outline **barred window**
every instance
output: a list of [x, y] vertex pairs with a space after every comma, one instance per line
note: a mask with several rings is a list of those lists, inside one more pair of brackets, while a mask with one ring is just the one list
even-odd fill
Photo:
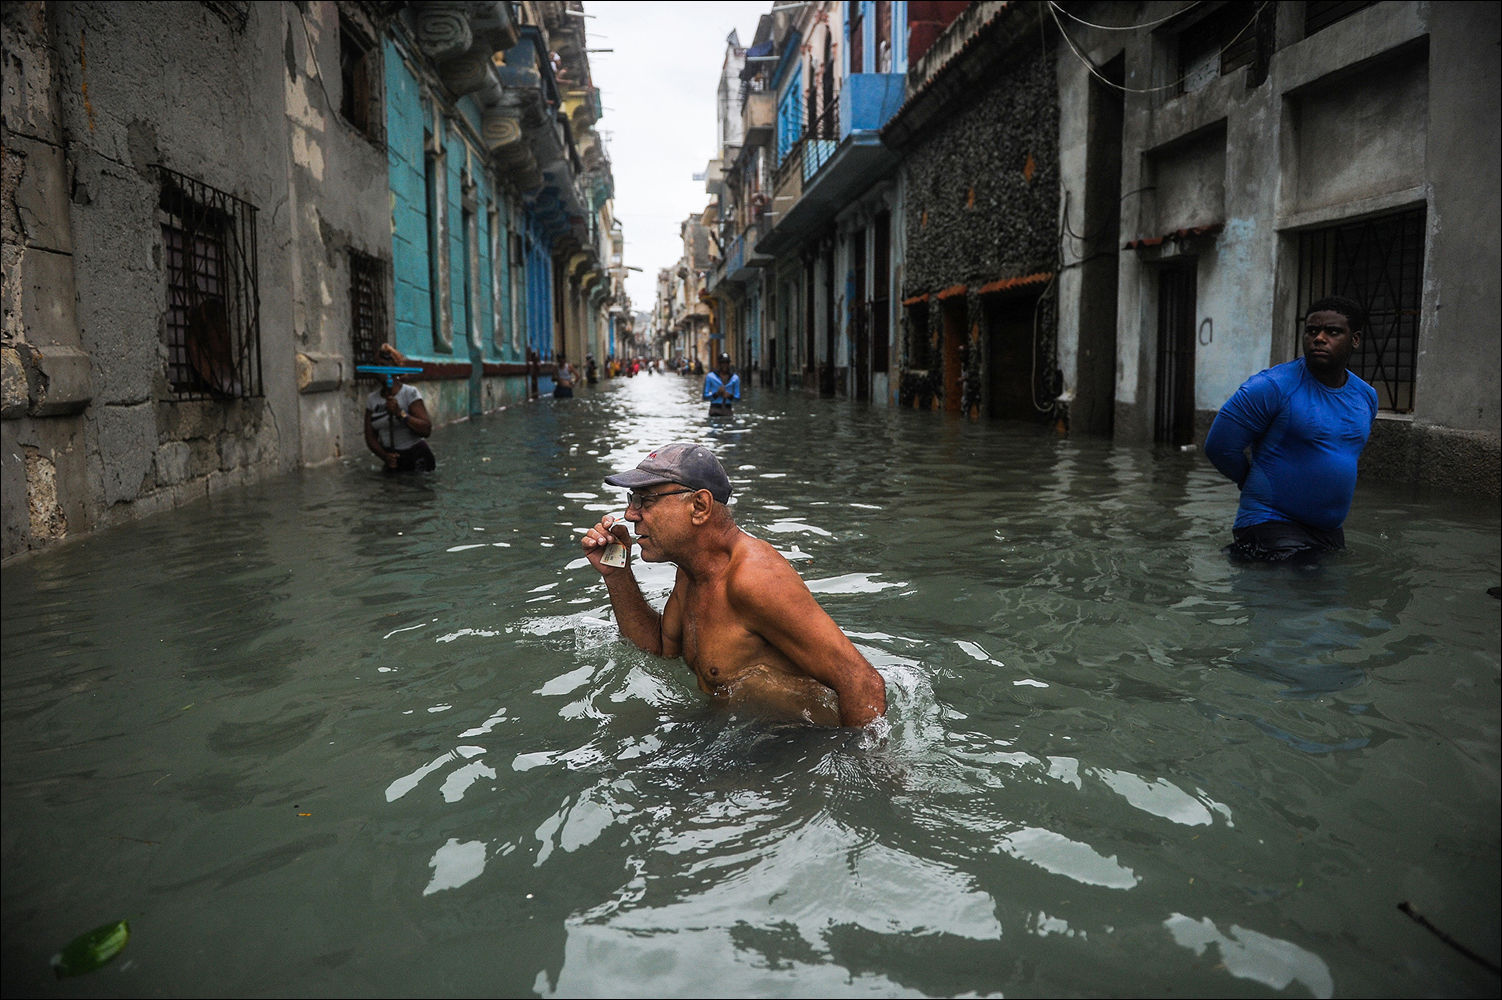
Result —
[[349, 254], [351, 308], [352, 351], [356, 364], [382, 364], [376, 353], [387, 337], [387, 313], [385, 289], [385, 268], [381, 259], [350, 249]]
[[1368, 314], [1361, 346], [1352, 357], [1350, 369], [1377, 389], [1381, 409], [1405, 413], [1413, 410], [1415, 370], [1420, 318], [1426, 210], [1420, 208], [1299, 233], [1299, 310], [1320, 297], [1339, 294], [1355, 300]]
[[258, 268], [255, 206], [160, 165], [161, 190], [159, 206], [165, 251], [166, 297], [165, 337], [168, 351], [168, 381], [179, 400], [252, 398], [263, 396], [259, 332]]

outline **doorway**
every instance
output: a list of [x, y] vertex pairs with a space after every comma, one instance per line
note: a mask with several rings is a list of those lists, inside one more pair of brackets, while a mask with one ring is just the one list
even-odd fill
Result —
[[982, 297], [986, 336], [986, 414], [995, 419], [1029, 420], [1038, 417], [1034, 402], [1032, 346], [1035, 314], [1038, 303], [1038, 295], [1006, 296], [993, 294]]
[[943, 370], [943, 409], [947, 412], [958, 413], [962, 411], [963, 393], [966, 333], [966, 301], [964, 296], [956, 296], [942, 302]]
[[849, 335], [853, 340], [855, 349], [854, 396], [857, 401], [869, 401], [871, 397], [871, 331], [869, 305], [866, 295], [867, 282], [866, 239], [866, 230], [859, 230], [850, 237], [850, 245], [853, 261], [852, 299], [847, 305], [849, 312]]
[[1159, 272], [1158, 306], [1157, 371], [1155, 406], [1154, 439], [1156, 443], [1181, 446], [1193, 443], [1194, 434], [1195, 319], [1196, 303], [1194, 262], [1190, 261], [1164, 265]]

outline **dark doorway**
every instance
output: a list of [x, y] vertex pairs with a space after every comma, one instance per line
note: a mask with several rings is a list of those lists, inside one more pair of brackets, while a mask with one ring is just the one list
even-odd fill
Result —
[[836, 388], [835, 355], [835, 333], [836, 329], [834, 267], [835, 260], [833, 239], [829, 239], [823, 258], [824, 284], [824, 346], [819, 385], [821, 396], [835, 396]]
[[890, 213], [882, 212], [876, 218], [874, 226], [874, 279], [869, 321], [871, 333], [873, 373], [888, 374], [890, 367], [890, 317], [892, 304], [890, 298], [890, 224], [891, 218]]
[[1078, 242], [1080, 257], [1080, 292], [1078, 346], [1074, 399], [1069, 411], [1070, 429], [1089, 434], [1110, 435], [1113, 429], [1117, 350], [1118, 263], [1121, 204], [1124, 57], [1119, 55], [1104, 65], [1101, 73], [1110, 83], [1090, 78], [1086, 151], [1086, 179]]
[[1195, 332], [1196, 293], [1195, 288], [1195, 269], [1192, 262], [1167, 264], [1159, 271], [1158, 312], [1157, 374], [1155, 401], [1154, 441], [1158, 443], [1180, 446], [1192, 443], [1194, 438]]
[[943, 302], [942, 307], [943, 341], [943, 409], [947, 412], [961, 413], [963, 403], [964, 347], [966, 340], [966, 304], [964, 296], [956, 296]]
[[804, 385], [809, 386], [814, 380], [816, 363], [814, 343], [815, 333], [815, 259], [811, 254], [805, 263], [803, 288], [804, 304], [804, 327], [802, 334], [805, 355], [804, 364]]
[[1036, 295], [1011, 296], [987, 295], [982, 299], [986, 336], [986, 414], [997, 419], [1031, 420], [1039, 416], [1034, 404], [1032, 340], [1034, 333], [1034, 320], [1038, 299]]
[[851, 250], [853, 261], [852, 301], [848, 304], [850, 323], [849, 333], [855, 347], [854, 396], [858, 401], [868, 401], [871, 397], [871, 331], [869, 303], [866, 296], [867, 281], [866, 242], [866, 230], [859, 230], [851, 236]]

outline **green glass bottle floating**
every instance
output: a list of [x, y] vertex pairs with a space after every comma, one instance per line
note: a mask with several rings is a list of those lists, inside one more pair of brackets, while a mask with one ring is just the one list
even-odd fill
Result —
[[95, 971], [114, 959], [127, 943], [130, 934], [127, 921], [122, 920], [98, 927], [75, 938], [50, 960], [57, 978], [79, 975]]

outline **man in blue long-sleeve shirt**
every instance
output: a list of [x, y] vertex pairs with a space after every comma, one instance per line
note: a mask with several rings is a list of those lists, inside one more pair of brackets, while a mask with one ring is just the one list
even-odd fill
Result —
[[1231, 545], [1224, 551], [1236, 558], [1267, 561], [1307, 558], [1344, 547], [1343, 525], [1353, 499], [1358, 459], [1369, 437], [1378, 406], [1375, 389], [1346, 368], [1355, 349], [1359, 347], [1366, 317], [1358, 303], [1343, 297], [1326, 297], [1311, 304], [1305, 318], [1302, 358], [1269, 368], [1248, 379], [1218, 412], [1204, 445], [1212, 464], [1242, 490]]
[[729, 354], [721, 352], [718, 357], [716, 368], [706, 375], [701, 397], [710, 403], [710, 415], [729, 415], [732, 411], [732, 403], [740, 399], [740, 382], [738, 374], [733, 374]]

